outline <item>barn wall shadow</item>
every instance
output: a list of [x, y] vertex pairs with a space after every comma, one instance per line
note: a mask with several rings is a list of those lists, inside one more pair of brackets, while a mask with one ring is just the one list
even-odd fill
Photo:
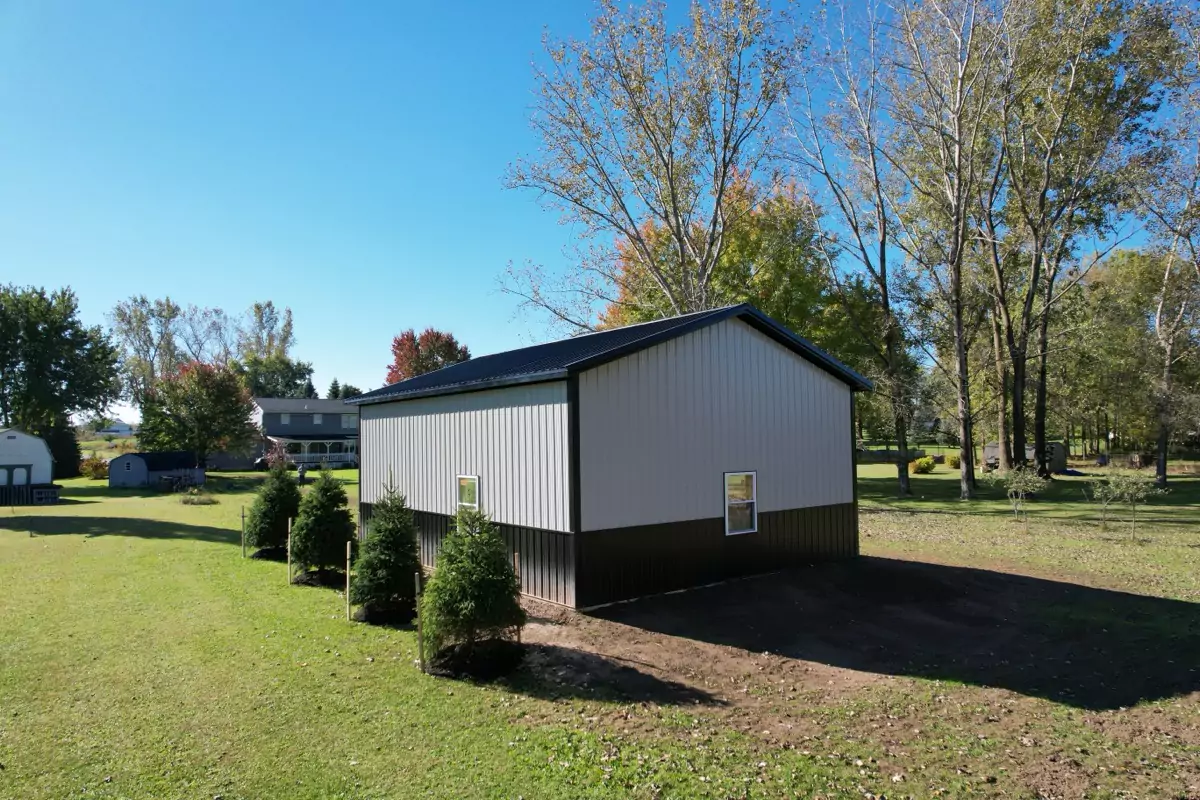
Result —
[[821, 565], [600, 609], [594, 615], [651, 631], [881, 674], [950, 680], [983, 686], [993, 686], [1085, 709], [1111, 709], [1200, 691], [1200, 604], [1138, 595], [992, 571], [863, 556], [853, 561]]
[[0, 529], [43, 536], [82, 534], [89, 538], [104, 536], [124, 536], [151, 539], [188, 539], [229, 544], [240, 543], [240, 531], [208, 526], [202, 526], [140, 518], [72, 516], [0, 516]]

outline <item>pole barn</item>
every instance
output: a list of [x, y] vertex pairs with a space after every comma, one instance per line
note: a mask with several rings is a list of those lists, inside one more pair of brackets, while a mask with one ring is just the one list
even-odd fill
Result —
[[372, 505], [390, 485], [406, 497], [419, 525], [422, 563], [434, 567], [440, 545], [461, 506], [479, 507], [492, 517], [521, 566], [521, 588], [528, 595], [579, 609], [859, 553], [852, 393], [872, 388], [864, 378], [749, 305], [740, 305], [590, 334], [474, 359], [395, 384], [347, 401], [360, 406], [361, 520], [369, 524]]

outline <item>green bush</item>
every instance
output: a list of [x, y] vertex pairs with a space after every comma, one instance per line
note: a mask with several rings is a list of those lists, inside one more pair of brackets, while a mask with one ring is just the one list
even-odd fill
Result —
[[526, 616], [519, 602], [520, 588], [504, 542], [487, 516], [479, 510], [460, 509], [454, 530], [444, 539], [435, 571], [427, 586], [421, 605], [422, 620], [427, 647], [435, 657], [452, 645], [458, 644], [469, 650], [481, 641], [511, 637], [525, 624]]
[[291, 551], [293, 562], [303, 570], [327, 570], [345, 567], [347, 540], [356, 547], [355, 526], [348, 504], [347, 495], [340, 482], [327, 470], [323, 470], [301, 501], [298, 514], [292, 528]]
[[412, 619], [415, 611], [415, 596], [414, 575], [421, 570], [418, 552], [417, 530], [411, 510], [407, 507], [405, 498], [389, 488], [385, 496], [374, 504], [361, 557], [356, 564], [351, 586], [351, 602], [361, 606], [360, 619], [371, 622], [404, 622]]
[[105, 459], [98, 457], [93, 454], [80, 462], [80, 471], [83, 476], [92, 480], [103, 480], [108, 478], [109, 470], [109, 463]]
[[961, 456], [958, 454], [951, 454], [946, 457], [946, 462], [949, 467], [956, 470], [961, 468]]
[[926, 456], [915, 460], [909, 463], [909, 470], [911, 474], [929, 474], [934, 472], [935, 468], [935, 462], [932, 457]]
[[288, 530], [288, 520], [298, 516], [300, 503], [300, 490], [282, 462], [276, 462], [272, 466], [251, 507], [246, 522], [246, 541], [249, 546], [261, 549], [286, 548]]

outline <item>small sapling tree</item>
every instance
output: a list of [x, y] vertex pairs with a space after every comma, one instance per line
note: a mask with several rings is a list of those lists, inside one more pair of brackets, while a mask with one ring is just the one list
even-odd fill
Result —
[[415, 613], [415, 593], [414, 576], [421, 568], [418, 552], [416, 524], [404, 497], [388, 487], [384, 496], [374, 504], [361, 557], [357, 563], [351, 586], [351, 602], [361, 606], [359, 618], [368, 622], [408, 622]]
[[291, 550], [293, 563], [303, 570], [333, 571], [345, 564], [347, 541], [353, 542], [352, 549], [357, 545], [354, 522], [348, 507], [347, 495], [341, 484], [328, 469], [324, 469], [300, 503], [299, 512], [293, 525]]
[[460, 646], [468, 658], [478, 642], [488, 640], [505, 639], [519, 632], [527, 618], [519, 602], [520, 586], [512, 565], [508, 559], [505, 543], [488, 517], [480, 511], [463, 508], [459, 512], [454, 529], [443, 542], [436, 570], [427, 585], [422, 602], [422, 620], [427, 647], [436, 658], [454, 644]]
[[990, 473], [986, 478], [990, 484], [1002, 486], [1013, 509], [1015, 518], [1023, 522], [1024, 530], [1028, 533], [1028, 516], [1026, 504], [1030, 496], [1042, 491], [1047, 487], [1049, 481], [1037, 475], [1035, 469], [1015, 468], [1003, 473]]
[[1117, 499], [1120, 503], [1129, 507], [1131, 515], [1131, 535], [1136, 539], [1137, 510], [1139, 506], [1145, 504], [1150, 498], [1166, 494], [1168, 490], [1157, 486], [1152, 477], [1133, 472], [1120, 472], [1111, 476], [1109, 480]]

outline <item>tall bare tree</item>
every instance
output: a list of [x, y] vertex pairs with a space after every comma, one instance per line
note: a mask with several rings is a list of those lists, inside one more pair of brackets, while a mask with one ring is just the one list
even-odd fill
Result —
[[960, 496], [965, 500], [974, 497], [974, 444], [969, 343], [984, 317], [969, 299], [978, 295], [967, 260], [974, 237], [973, 220], [978, 187], [994, 154], [987, 137], [990, 110], [996, 91], [993, 66], [1000, 45], [1002, 12], [983, 0], [930, 0], [897, 6], [895, 12], [890, 114], [896, 119], [897, 135], [892, 165], [903, 177], [907, 191], [898, 204], [899, 246], [917, 268], [919, 283], [939, 301], [927, 307], [929, 312], [943, 316], [953, 354], [951, 376], [957, 399], [956, 409], [960, 444]]
[[[1013, 455], [1018, 463], [1025, 460], [1028, 385], [1034, 381], [1034, 440], [1040, 469], [1046, 469], [1046, 396], [1050, 317], [1066, 289], [1087, 274], [1087, 264], [1079, 264], [1080, 243], [1092, 236], [1109, 250], [1122, 239], [1116, 228], [1120, 204], [1134, 158], [1153, 142], [1145, 127], [1157, 107], [1170, 51], [1169, 25], [1160, 8], [1127, 0], [1105, 0], [1099, 3], [1045, 3], [1034, 0], [1008, 0], [1001, 47], [995, 66], [997, 81], [994, 133], [998, 155], [991, 174], [979, 193], [980, 240], [990, 256], [993, 302], [1011, 363]], [[1066, 288], [1057, 284], [1066, 267], [1076, 267]]]
[[[660, 0], [623, 10], [616, 0], [602, 0], [589, 40], [546, 40], [547, 64], [535, 66], [536, 103], [531, 122], [542, 143], [537, 158], [515, 162], [505, 177], [508, 187], [532, 189], [597, 245], [585, 251], [567, 274], [550, 280], [539, 267], [509, 270], [504, 289], [576, 329], [593, 327], [598, 305], [636, 301], [636, 292], [621, 292], [623, 276], [608, 240], [623, 240], [675, 314], [705, 309], [719, 302], [712, 290], [712, 277], [726, 244], [725, 233], [738, 214], [725, 200], [737, 177], [768, 171], [772, 140], [771, 113], [785, 95], [795, 47], [772, 12], [757, 0], [703, 0], [692, 5], [688, 25], [672, 30]], [[672, 258], [664, 263], [650, 238], [651, 230], [668, 232]]]
[[[798, 90], [792, 98], [783, 153], [797, 168], [807, 188], [810, 222], [826, 245], [821, 249], [827, 268], [853, 324], [874, 352], [878, 366], [875, 374], [877, 390], [889, 396], [893, 437], [897, 444], [896, 464], [899, 494], [911, 494], [907, 463], [910, 392], [903, 324], [893, 300], [894, 267], [891, 257], [895, 248], [890, 197], [896, 183], [889, 159], [883, 151], [890, 135], [889, 118], [884, 114], [883, 57], [882, 53], [884, 17], [877, 6], [870, 6], [860, 20], [853, 19], [845, 5], [837, 4], [825, 15], [823, 56], [807, 59], [798, 73]], [[873, 330], [848, 302], [846, 264], [848, 259], [856, 273], [865, 275], [878, 294], [881, 330]]]
[[174, 371], [185, 359], [178, 345], [177, 334], [182, 308], [169, 298], [150, 300], [142, 294], [116, 304], [109, 316], [113, 338], [120, 348], [120, 368], [124, 396], [140, 408], [144, 403], [148, 391], [159, 378]]

